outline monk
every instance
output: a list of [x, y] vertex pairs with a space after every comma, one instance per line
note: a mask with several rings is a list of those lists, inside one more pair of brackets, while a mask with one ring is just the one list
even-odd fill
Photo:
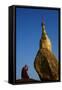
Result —
[[22, 69], [21, 74], [21, 78], [24, 79], [29, 79], [29, 76], [27, 72], [28, 70], [28, 66], [26, 64]]

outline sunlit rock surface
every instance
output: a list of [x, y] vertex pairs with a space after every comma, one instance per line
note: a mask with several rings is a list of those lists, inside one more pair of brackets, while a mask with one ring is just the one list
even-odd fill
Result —
[[59, 71], [58, 66], [58, 62], [56, 58], [53, 53], [46, 49], [42, 49], [40, 50], [39, 50], [37, 54], [35, 59], [34, 66], [36, 70], [36, 71], [38, 74], [40, 78], [40, 80], [59, 80], [59, 73], [58, 69]]

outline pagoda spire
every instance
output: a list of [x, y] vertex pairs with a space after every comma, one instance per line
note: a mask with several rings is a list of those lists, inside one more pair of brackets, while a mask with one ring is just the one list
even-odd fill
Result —
[[42, 33], [40, 41], [40, 50], [43, 49], [47, 49], [51, 51], [51, 43], [49, 38], [48, 37], [47, 33], [46, 32], [45, 25], [44, 18], [42, 18], [41, 29], [42, 29]]
[[46, 37], [46, 32], [45, 25], [44, 18], [42, 18], [42, 24], [41, 22], [42, 32], [42, 38], [45, 39]]

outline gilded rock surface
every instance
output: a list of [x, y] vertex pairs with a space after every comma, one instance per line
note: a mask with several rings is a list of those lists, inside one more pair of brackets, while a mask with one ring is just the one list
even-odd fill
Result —
[[59, 75], [58, 66], [59, 65], [57, 60], [55, 56], [53, 56], [55, 55], [51, 53], [53, 52], [51, 52], [47, 49], [41, 49], [43, 50], [39, 50], [37, 54], [35, 59], [34, 66], [36, 70], [36, 71], [38, 74], [40, 78], [40, 80], [58, 80], [59, 79]]

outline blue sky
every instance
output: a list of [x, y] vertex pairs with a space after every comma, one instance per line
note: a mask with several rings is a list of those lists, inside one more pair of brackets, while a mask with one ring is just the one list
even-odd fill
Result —
[[32, 78], [39, 80], [39, 78], [34, 68], [34, 63], [33, 65], [35, 58], [35, 57], [39, 48], [39, 44], [41, 36], [42, 30], [41, 32], [41, 27], [42, 17], [44, 17], [44, 19], [46, 27], [46, 31], [48, 35], [49, 39], [50, 38], [52, 45], [52, 51], [55, 55], [57, 58], [58, 60], [58, 22], [59, 24], [58, 19], [58, 11], [56, 10], [38, 9], [34, 9], [20, 8], [16, 8], [16, 79], [20, 79], [21, 77], [21, 70], [24, 65], [27, 64], [29, 68], [29, 69], [28, 73], [31, 79]]

